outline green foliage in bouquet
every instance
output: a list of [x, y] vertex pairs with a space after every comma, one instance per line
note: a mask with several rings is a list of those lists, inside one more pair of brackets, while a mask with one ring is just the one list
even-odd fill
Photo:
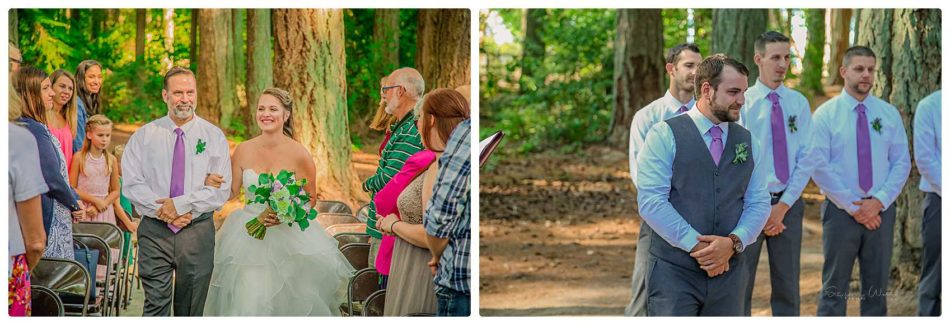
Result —
[[[247, 199], [246, 204], [257, 203], [267, 206], [263, 213], [274, 213], [279, 221], [292, 227], [295, 222], [299, 227], [303, 232], [310, 226], [310, 222], [316, 218], [317, 210], [303, 205], [311, 200], [311, 195], [302, 189], [307, 183], [306, 179], [297, 180], [293, 172], [282, 170], [275, 176], [269, 173], [260, 173], [257, 185], [252, 185], [247, 189], [254, 194], [251, 199]], [[266, 228], [259, 218], [254, 218], [245, 224], [249, 234], [256, 239], [263, 239], [266, 233]]]

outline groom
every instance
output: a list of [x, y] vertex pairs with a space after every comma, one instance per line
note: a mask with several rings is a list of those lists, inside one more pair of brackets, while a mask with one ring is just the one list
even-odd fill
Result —
[[661, 239], [651, 241], [647, 280], [647, 316], [738, 316], [742, 314], [742, 297], [745, 272], [740, 266], [740, 257], [745, 245], [752, 243], [761, 231], [768, 215], [770, 198], [766, 190], [766, 171], [761, 165], [761, 149], [746, 129], [736, 124], [748, 84], [748, 70], [743, 64], [722, 54], [715, 54], [703, 60], [697, 69], [694, 83], [697, 108], [657, 124], [649, 131], [642, 151], [637, 157], [639, 170], [637, 181], [639, 213]]
[[[226, 202], [230, 195], [231, 169], [228, 143], [222, 131], [211, 123], [193, 114], [197, 99], [196, 80], [192, 71], [181, 67], [174, 67], [165, 74], [162, 96], [168, 108], [167, 116], [151, 122], [137, 130], [128, 141], [121, 166], [124, 177], [123, 191], [143, 218], [138, 230], [140, 257], [139, 262], [140, 274], [145, 293], [144, 316], [169, 316], [174, 301], [174, 316], [202, 316], [213, 267], [215, 236], [212, 214]], [[224, 174], [224, 182], [218, 189], [203, 185], [207, 173]]]

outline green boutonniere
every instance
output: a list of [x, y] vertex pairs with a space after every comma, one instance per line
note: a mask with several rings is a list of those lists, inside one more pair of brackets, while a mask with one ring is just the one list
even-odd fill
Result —
[[196, 146], [196, 154], [200, 154], [205, 151], [206, 145], [206, 141], [205, 143], [202, 139], [198, 139], [198, 142]]
[[735, 156], [731, 163], [736, 164], [740, 164], [746, 162], [749, 154], [748, 149], [748, 145], [745, 143], [740, 143], [735, 146]]
[[876, 118], [872, 123], [872, 127], [877, 133], [881, 134], [882, 132], [882, 127], [881, 118]]
[[795, 133], [797, 130], [796, 119], [797, 121], [797, 115], [791, 115], [789, 118], [788, 122], [788, 126], [791, 133]]

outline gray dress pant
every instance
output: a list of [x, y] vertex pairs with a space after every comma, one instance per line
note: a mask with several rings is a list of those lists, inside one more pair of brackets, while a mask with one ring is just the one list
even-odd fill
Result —
[[647, 312], [646, 308], [647, 294], [647, 281], [646, 281], [650, 255], [649, 251], [650, 247], [650, 243], [655, 234], [645, 221], [641, 221], [639, 237], [636, 249], [636, 254], [633, 272], [631, 279], [632, 296], [631, 300], [625, 310], [625, 316], [646, 316]]
[[143, 217], [138, 229], [139, 251], [139, 271], [145, 295], [143, 316], [170, 316], [174, 306], [174, 316], [202, 316], [213, 268], [215, 240], [215, 228], [211, 217], [212, 211], [199, 216], [190, 224], [175, 234], [168, 228], [166, 223], [152, 217]]
[[922, 232], [923, 252], [921, 274], [918, 289], [918, 315], [923, 316], [940, 316], [941, 310], [941, 197], [934, 193], [926, 193], [924, 204], [922, 224]]
[[[800, 316], [800, 285], [802, 226], [804, 210], [804, 203], [800, 198], [791, 206], [783, 220], [786, 229], [780, 235], [769, 237], [761, 234], [755, 242], [747, 247], [742, 254], [746, 256], [748, 276], [744, 307], [746, 317], [751, 315], [751, 301], [756, 277], [756, 273], [761, 251], [763, 244], [767, 243], [767, 247], [771, 286], [771, 292], [770, 303], [773, 316]], [[773, 205], [777, 203], [778, 200], [773, 200]]]
[[743, 312], [744, 279], [747, 275], [744, 267], [740, 267], [745, 263], [740, 254], [730, 260], [730, 271], [710, 279], [704, 271], [700, 269], [698, 263], [695, 268], [688, 269], [668, 262], [651, 255], [649, 259], [649, 270], [647, 276], [647, 316], [741, 316]]

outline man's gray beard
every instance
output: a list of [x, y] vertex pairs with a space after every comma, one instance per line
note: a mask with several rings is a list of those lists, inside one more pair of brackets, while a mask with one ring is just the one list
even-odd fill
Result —
[[185, 111], [184, 111], [177, 109], [172, 109], [172, 112], [176, 119], [187, 119], [193, 116], [194, 112], [194, 107], [191, 107], [191, 108]]
[[387, 102], [387, 104], [388, 105], [384, 106], [384, 111], [388, 114], [392, 115], [393, 113], [393, 112], [398, 105], [399, 104], [392, 103], [394, 104], [389, 104], [392, 102]]

